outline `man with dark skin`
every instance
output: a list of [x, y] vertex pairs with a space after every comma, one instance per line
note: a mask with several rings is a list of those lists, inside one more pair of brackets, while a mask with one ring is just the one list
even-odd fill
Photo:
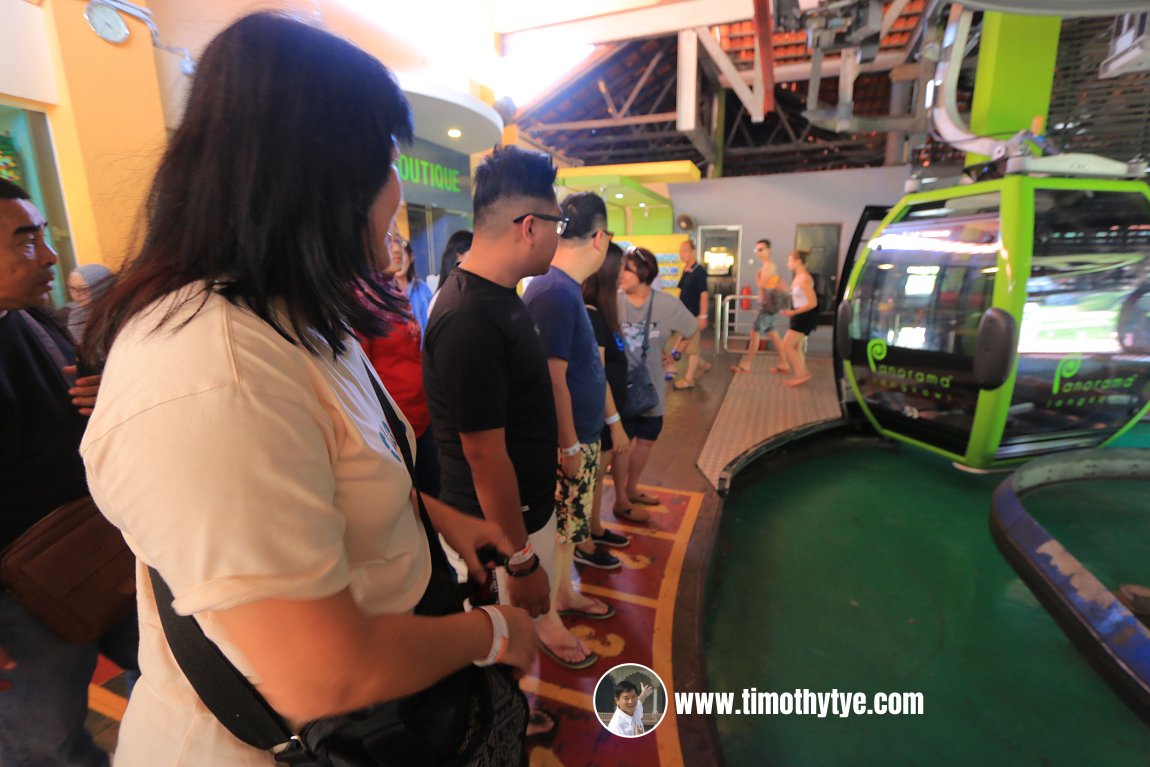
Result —
[[[96, 399], [100, 376], [76, 377], [75, 350], [65, 331], [52, 321], [47, 302], [54, 283], [57, 255], [45, 239], [47, 221], [20, 186], [0, 179], [0, 551], [54, 509], [88, 493], [78, 446]], [[115, 650], [95, 644], [72, 645], [59, 638], [0, 589], [0, 764], [76, 765], [103, 767], [109, 761], [84, 729], [88, 685], [101, 648], [124, 666], [135, 666], [134, 614]]]

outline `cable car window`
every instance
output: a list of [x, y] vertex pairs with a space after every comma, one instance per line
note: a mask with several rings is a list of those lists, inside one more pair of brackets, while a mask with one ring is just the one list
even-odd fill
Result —
[[956, 216], [945, 215], [940, 219], [914, 220], [907, 218], [890, 225], [869, 243], [870, 252], [852, 298], [852, 369], [866, 401], [879, 418], [894, 418], [903, 431], [920, 431], [916, 438], [961, 453], [971, 431], [978, 393], [971, 376], [980, 317], [991, 304], [997, 260], [1001, 247], [998, 215]]
[[974, 195], [958, 196], [952, 198], [920, 203], [909, 206], [901, 217], [900, 222], [935, 220], [950, 218], [989, 215], [998, 215], [1001, 205], [1000, 193], [994, 192]]
[[1083, 445], [1100, 443], [1128, 421], [1146, 404], [1150, 362], [1150, 301], [1144, 297], [1150, 292], [1150, 200], [1140, 193], [1039, 189], [1035, 191], [1035, 221], [1032, 266], [1019, 334], [1019, 358], [1016, 386], [999, 456], [1025, 455], [1023, 443], [1041, 435], [1062, 439], [1078, 439]]
[[856, 303], [851, 338], [881, 339], [895, 347], [926, 350], [968, 357], [973, 357], [979, 319], [990, 303], [999, 249], [999, 223], [996, 217], [939, 222], [889, 225], [879, 237], [871, 241], [868, 265], [854, 297]]

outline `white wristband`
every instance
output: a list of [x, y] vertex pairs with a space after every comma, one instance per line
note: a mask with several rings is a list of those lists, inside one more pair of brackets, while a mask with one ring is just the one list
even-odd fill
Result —
[[485, 659], [473, 661], [474, 665], [481, 667], [493, 665], [501, 660], [507, 649], [509, 642], [509, 628], [505, 618], [497, 607], [491, 606], [480, 606], [479, 609], [486, 613], [491, 621], [493, 630], [492, 645]]
[[517, 566], [529, 562], [534, 555], [533, 546], [529, 540], [524, 548], [516, 552], [509, 557], [508, 564], [511, 566]]
[[620, 421], [621, 417], [619, 413], [615, 413], [605, 419], [605, 425], [611, 425]]
[[576, 455], [580, 452], [581, 444], [577, 442], [573, 445], [569, 447], [559, 449], [563, 456], [567, 457], [571, 457]]

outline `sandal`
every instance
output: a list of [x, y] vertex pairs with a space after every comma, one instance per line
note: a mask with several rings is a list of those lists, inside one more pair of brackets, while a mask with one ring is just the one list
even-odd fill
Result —
[[792, 372], [790, 368], [784, 368], [780, 366], [776, 366], [771, 369], [771, 372], [781, 374], [789, 374]]
[[682, 390], [691, 389], [695, 387], [694, 383], [689, 381], [686, 379], [679, 379], [674, 382], [673, 387], [676, 390]]
[[614, 606], [601, 600], [596, 599], [592, 599], [592, 603], [594, 607], [600, 607], [604, 608], [604, 612], [594, 612], [584, 609], [564, 609], [558, 610], [558, 615], [562, 617], [567, 617], [580, 618], [594, 620], [605, 620], [613, 617], [616, 613]]
[[744, 367], [741, 365], [734, 365], [730, 367], [730, 371], [737, 373], [747, 373], [751, 372], [751, 367]]
[[658, 498], [647, 493], [641, 492], [635, 495], [629, 495], [629, 500], [633, 503], [654, 506], [661, 504]]
[[542, 741], [550, 741], [557, 728], [557, 719], [556, 715], [544, 709], [538, 708], [530, 710], [525, 737]]
[[563, 658], [556, 652], [540, 641], [536, 643], [540, 651], [549, 657], [558, 664], [570, 670], [580, 670], [588, 668], [599, 660], [599, 656], [592, 651], [588, 651], [588, 653], [582, 660], [576, 661], [570, 661]]
[[630, 507], [625, 509], [614, 509], [613, 512], [618, 519], [637, 523], [644, 523], [650, 520], [650, 514], [646, 510]]

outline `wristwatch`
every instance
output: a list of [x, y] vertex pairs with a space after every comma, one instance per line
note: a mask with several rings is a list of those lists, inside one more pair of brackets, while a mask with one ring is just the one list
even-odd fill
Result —
[[675, 361], [679, 361], [682, 355], [679, 350], [676, 349], [671, 351], [671, 356]]

